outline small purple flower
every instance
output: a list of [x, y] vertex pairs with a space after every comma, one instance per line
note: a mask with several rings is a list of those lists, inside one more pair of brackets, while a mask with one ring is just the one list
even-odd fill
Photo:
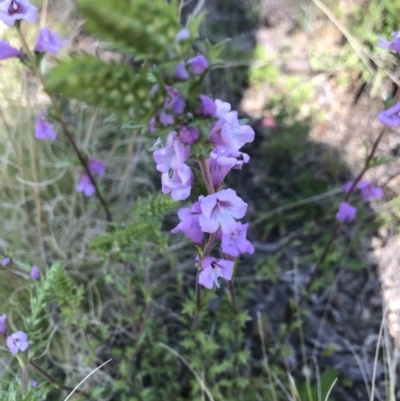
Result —
[[178, 43], [189, 38], [190, 37], [190, 33], [189, 29], [185, 28], [181, 30], [176, 34], [175, 41]]
[[6, 324], [5, 322], [7, 318], [7, 316], [8, 315], [4, 314], [0, 316], [0, 333], [4, 335], [6, 334]]
[[377, 46], [380, 48], [383, 48], [400, 53], [400, 31], [398, 31], [392, 33], [392, 41], [389, 41], [379, 34], [378, 37], [380, 41]]
[[36, 139], [43, 140], [49, 140], [53, 141], [57, 138], [57, 133], [54, 129], [53, 125], [44, 120], [45, 111], [42, 111], [38, 116], [36, 120], [35, 137]]
[[233, 257], [237, 257], [244, 253], [254, 254], [254, 246], [246, 238], [248, 226], [248, 223], [244, 224], [237, 222], [236, 225], [236, 229], [232, 233], [226, 234], [222, 234], [221, 239], [222, 252], [228, 255]]
[[182, 142], [191, 145], [197, 141], [200, 136], [200, 132], [198, 128], [197, 127], [183, 126], [182, 126], [179, 131], [179, 135]]
[[23, 55], [19, 50], [13, 47], [8, 43], [10, 42], [0, 40], [0, 60], [5, 60], [7, 59], [16, 57], [17, 58], [21, 58]]
[[200, 227], [199, 220], [199, 213], [192, 213], [196, 211], [189, 208], [182, 208], [178, 210], [178, 215], [180, 222], [175, 228], [171, 230], [171, 233], [175, 234], [179, 232], [182, 232], [188, 237], [196, 244], [203, 247], [204, 239], [204, 234]]
[[179, 62], [176, 67], [175, 69], [175, 73], [174, 75], [177, 80], [182, 81], [187, 81], [185, 80], [189, 79], [189, 74], [184, 63], [185, 62]]
[[231, 106], [229, 103], [221, 101], [222, 100], [216, 99], [215, 101], [216, 109], [217, 109], [215, 114], [213, 115], [216, 117], [220, 118], [231, 111]]
[[185, 161], [189, 156], [190, 151], [190, 147], [183, 144], [181, 140], [177, 136], [176, 132], [173, 131], [168, 134], [166, 144], [165, 146], [158, 150], [154, 151], [153, 156], [154, 160], [157, 164], [156, 169], [161, 172], [164, 173], [168, 172], [170, 169], [177, 170], [181, 169]]
[[225, 114], [220, 120], [213, 124], [209, 140], [212, 144], [224, 146], [232, 149], [239, 150], [244, 144], [252, 142], [255, 136], [254, 130], [248, 125], [240, 125], [238, 118], [237, 112], [233, 111]]
[[245, 215], [247, 208], [247, 204], [242, 199], [237, 196], [235, 191], [231, 189], [226, 189], [207, 196], [201, 199], [200, 203], [201, 213], [199, 222], [203, 232], [213, 233], [217, 231], [220, 227], [223, 234], [228, 234], [232, 232], [236, 229], [236, 223], [235, 219], [240, 219]]
[[41, 28], [34, 50], [37, 52], [47, 52], [55, 54], [59, 52], [61, 48], [68, 40], [61, 40], [58, 35], [58, 33], [53, 32], [46, 28]]
[[346, 220], [348, 221], [352, 221], [355, 219], [357, 210], [356, 208], [350, 205], [346, 202], [341, 202], [339, 205], [339, 209], [336, 215], [336, 219], [340, 222], [342, 222]]
[[150, 133], [154, 134], [157, 130], [157, 124], [155, 118], [152, 118], [149, 123], [149, 129]]
[[195, 109], [195, 114], [200, 115], [211, 117], [212, 116], [216, 113], [217, 109], [215, 104], [213, 100], [210, 98], [204, 95], [200, 95], [198, 101], [200, 106]]
[[33, 266], [30, 273], [30, 278], [34, 280], [39, 280], [40, 276], [40, 271], [38, 267], [39, 266]]
[[21, 20], [25, 20], [32, 23], [36, 21], [38, 11], [37, 7], [30, 4], [28, 0], [2, 0], [0, 3], [0, 21], [2, 21], [8, 26], [12, 26], [16, 21]]
[[351, 181], [347, 183], [342, 187], [344, 192], [347, 193], [349, 192], [353, 184], [353, 181]]
[[31, 386], [34, 388], [37, 387], [38, 383], [36, 380], [32, 380], [31, 382]]
[[76, 185], [76, 189], [78, 192], [82, 192], [88, 197], [92, 196], [95, 192], [95, 188], [91, 181], [90, 177], [86, 174], [82, 174], [81, 178], [77, 186]]
[[187, 63], [190, 67], [191, 72], [196, 75], [200, 75], [204, 73], [210, 66], [208, 61], [207, 58], [202, 55], [198, 55], [188, 60]]
[[4, 258], [1, 262], [1, 264], [4, 268], [5, 267], [10, 264], [11, 260], [11, 258], [7, 257], [8, 258]]
[[14, 333], [7, 337], [6, 343], [8, 347], [12, 354], [17, 354], [19, 350], [23, 352], [24, 351], [28, 348], [28, 338], [27, 334], [21, 331], [17, 331], [19, 332]]
[[374, 187], [372, 183], [368, 181], [360, 181], [357, 186], [361, 191], [362, 196], [365, 201], [368, 201], [373, 198], [379, 198], [383, 197], [383, 191], [381, 187]]
[[190, 169], [187, 165], [183, 164], [182, 168], [178, 170], [173, 171], [172, 177], [170, 177], [168, 172], [162, 173], [162, 192], [165, 194], [171, 193], [172, 199], [176, 201], [187, 199], [190, 195], [191, 190], [191, 186], [194, 181], [194, 176]]
[[378, 121], [387, 126], [392, 127], [396, 126], [400, 126], [400, 102], [393, 106], [388, 109], [381, 112], [378, 116]]
[[203, 269], [200, 273], [198, 282], [202, 285], [208, 289], [212, 289], [214, 285], [219, 288], [218, 278], [221, 277], [229, 281], [232, 279], [233, 270], [234, 262], [229, 260], [217, 259], [213, 257], [207, 257], [200, 261]]
[[89, 155], [88, 162], [88, 166], [91, 173], [99, 175], [103, 174], [105, 172], [106, 166], [105, 162], [95, 159], [90, 156]]
[[170, 114], [163, 110], [159, 113], [159, 119], [160, 123], [165, 127], [174, 124], [174, 117]]
[[183, 98], [179, 95], [178, 95], [174, 97], [171, 102], [171, 108], [174, 115], [179, 115], [183, 114], [184, 111], [186, 106], [186, 103]]

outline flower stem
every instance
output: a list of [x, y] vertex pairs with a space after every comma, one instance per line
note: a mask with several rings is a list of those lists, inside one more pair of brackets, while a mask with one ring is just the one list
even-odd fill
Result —
[[[325, 246], [323, 251], [318, 259], [312, 272], [309, 280], [306, 286], [306, 289], [309, 290], [317, 277], [319, 277], [322, 271], [321, 266], [326, 258], [333, 243], [336, 238], [340, 228], [341, 222], [336, 221], [329, 239]], [[345, 195], [343, 201], [346, 202], [350, 197], [357, 185], [362, 179], [364, 175], [370, 167], [371, 162], [373, 159], [377, 150], [379, 144], [382, 139], [387, 131], [387, 126], [384, 126], [381, 130], [377, 138], [374, 143], [370, 152], [366, 159], [363, 167], [359, 173], [353, 181], [352, 185], [349, 190]], [[395, 96], [394, 103], [398, 102], [400, 98], [400, 91], [397, 87], [397, 91]]]
[[30, 62], [33, 70], [35, 74], [42, 84], [44, 90], [49, 97], [57, 117], [60, 123], [62, 131], [71, 145], [80, 162], [94, 187], [96, 195], [105, 210], [107, 221], [111, 222], [113, 220], [107, 203], [101, 193], [94, 177], [89, 168], [88, 163], [86, 158], [79, 149], [62, 116], [56, 97], [45, 90], [45, 80], [42, 74], [37, 67], [32, 53], [21, 30], [21, 27], [17, 24], [16, 26], [22, 47]]
[[[42, 375], [42, 376], [62, 390], [66, 391], [70, 393], [75, 389], [73, 388], [58, 382], [55, 378], [44, 370], [37, 364], [33, 361], [30, 361], [29, 364]], [[75, 393], [83, 395], [89, 399], [89, 394], [80, 390], [76, 389]]]
[[208, 194], [214, 194], [215, 192], [209, 167], [207, 160], [202, 154], [200, 157], [199, 155], [198, 161], [200, 168], [206, 187]]

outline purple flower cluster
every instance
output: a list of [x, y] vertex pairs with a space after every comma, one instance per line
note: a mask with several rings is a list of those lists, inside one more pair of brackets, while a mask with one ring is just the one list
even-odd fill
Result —
[[[254, 130], [249, 126], [240, 124], [237, 112], [231, 110], [231, 105], [220, 100], [214, 101], [205, 95], [199, 95], [198, 104], [191, 115], [199, 115], [210, 118], [209, 134], [205, 140], [197, 127], [182, 123], [176, 130], [169, 133], [164, 145], [159, 138], [154, 145], [155, 150], [153, 156], [157, 170], [161, 172], [162, 190], [164, 194], [170, 193], [172, 198], [177, 201], [189, 198], [195, 177], [188, 163], [191, 153], [191, 146], [201, 141], [211, 150], [208, 158], [202, 166], [203, 178], [208, 186], [208, 194], [199, 196], [193, 206], [180, 208], [177, 214], [181, 222], [170, 232], [175, 233], [182, 232], [204, 251], [212, 240], [211, 246], [218, 240], [223, 254], [230, 259], [219, 259], [203, 254], [200, 264], [202, 268], [199, 278], [199, 283], [209, 289], [213, 288], [214, 284], [219, 287], [218, 278], [222, 277], [231, 281], [234, 263], [233, 259], [244, 253], [254, 253], [254, 247], [246, 238], [248, 224], [242, 224], [238, 220], [244, 217], [248, 205], [231, 189], [221, 189], [222, 183], [231, 169], [241, 169], [244, 163], [249, 162], [249, 156], [239, 150], [246, 144], [254, 141]], [[202, 73], [200, 69], [209, 67], [202, 56], [188, 61], [193, 73]], [[168, 95], [172, 98], [180, 95], [168, 89]], [[156, 129], [154, 120], [149, 125]], [[204, 240], [208, 234], [208, 243]], [[164, 125], [159, 115], [159, 121]], [[176, 123], [171, 118], [171, 124]], [[209, 169], [205, 174], [204, 168]]]
[[[28, 347], [29, 343], [28, 341], [28, 337], [26, 333], [21, 331], [19, 331], [12, 334], [6, 338], [6, 342], [7, 346], [12, 354], [16, 354], [20, 351], [25, 351]], [[4, 314], [0, 316], [0, 333], [5, 337], [7, 332], [6, 321], [8, 315]]]
[[[360, 181], [356, 186], [361, 192], [362, 197], [366, 202], [374, 198], [381, 198], [383, 195], [383, 191], [381, 187], [374, 187], [372, 182], [366, 181]], [[336, 215], [336, 219], [340, 222], [348, 221], [352, 221], [355, 219], [357, 210], [356, 207], [352, 206], [346, 202], [341, 202], [339, 205], [339, 209]], [[343, 186], [343, 190], [347, 193], [349, 192], [353, 185], [352, 180]]]

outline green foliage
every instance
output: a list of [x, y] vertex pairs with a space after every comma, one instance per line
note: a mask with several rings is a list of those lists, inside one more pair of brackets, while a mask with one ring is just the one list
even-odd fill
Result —
[[180, 28], [178, 17], [178, 2], [174, 1], [169, 4], [163, 0], [104, 0], [100, 2], [95, 2], [91, 0], [78, 0], [78, 6], [84, 18], [86, 18], [86, 23], [85, 27], [91, 32], [104, 39], [120, 45], [134, 54], [137, 58], [151, 58], [161, 60], [168, 57], [167, 47], [174, 41], [176, 35]]

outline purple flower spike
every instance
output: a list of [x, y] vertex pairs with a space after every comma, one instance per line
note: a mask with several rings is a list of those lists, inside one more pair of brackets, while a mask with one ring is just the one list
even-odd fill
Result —
[[372, 183], [368, 181], [362, 181], [357, 185], [361, 192], [362, 196], [365, 201], [369, 201], [373, 198], [379, 198], [383, 197], [383, 192], [382, 188], [378, 187], [374, 187]]
[[200, 136], [200, 132], [198, 128], [197, 127], [183, 126], [179, 129], [179, 134], [182, 141], [184, 143], [191, 145], [197, 141]]
[[10, 42], [0, 40], [0, 60], [5, 60], [7, 59], [16, 57], [17, 58], [21, 58], [23, 55], [19, 50], [13, 47], [8, 43]]
[[207, 257], [200, 261], [203, 269], [200, 273], [198, 282], [202, 285], [208, 289], [212, 289], [214, 285], [219, 288], [218, 278], [221, 277], [229, 281], [232, 279], [233, 270], [234, 262], [229, 260], [217, 259], [213, 257]]
[[181, 30], [176, 34], [175, 41], [178, 43], [189, 38], [190, 37], [190, 33], [189, 29], [185, 28]]
[[16, 21], [21, 20], [25, 20], [32, 23], [36, 21], [38, 11], [37, 7], [30, 4], [28, 0], [2, 0], [0, 3], [0, 21], [2, 21], [8, 26], [13, 26]]
[[77, 186], [76, 185], [76, 189], [78, 192], [82, 192], [88, 197], [92, 196], [95, 192], [95, 188], [92, 183], [90, 178], [87, 174], [83, 174]]
[[378, 116], [378, 121], [387, 126], [392, 127], [396, 126], [400, 126], [400, 102], [390, 108], [381, 112]]
[[165, 194], [171, 193], [172, 199], [176, 201], [187, 199], [190, 195], [191, 190], [191, 186], [194, 180], [194, 176], [189, 167], [185, 163], [182, 167], [182, 169], [173, 171], [172, 177], [170, 177], [168, 172], [162, 174], [162, 192]]
[[336, 219], [340, 222], [344, 222], [345, 220], [349, 221], [353, 221], [355, 219], [357, 210], [356, 208], [350, 205], [346, 202], [341, 202], [339, 205], [339, 209], [336, 215]]
[[251, 242], [246, 239], [247, 230], [249, 224], [241, 224], [240, 222], [236, 222], [236, 230], [229, 234], [222, 234], [221, 241], [222, 249], [223, 253], [233, 257], [237, 257], [244, 253], [254, 254], [254, 247]]
[[209, 67], [210, 66], [208, 61], [207, 58], [202, 55], [199, 55], [195, 57], [188, 60], [187, 63], [190, 65], [190, 69], [192, 73], [196, 75], [200, 75], [204, 73]]
[[204, 95], [200, 95], [198, 101], [200, 105], [199, 107], [195, 109], [195, 114], [200, 115], [207, 116], [209, 117], [214, 116], [217, 110], [216, 106], [213, 100], [210, 98]]
[[184, 63], [185, 62], [181, 62], [179, 63], [178, 63], [175, 69], [175, 73], [174, 75], [177, 80], [182, 81], [187, 81], [185, 80], [189, 79], [189, 74]]
[[6, 324], [5, 322], [7, 318], [7, 316], [8, 315], [4, 314], [0, 316], [0, 333], [4, 335], [6, 334]]
[[88, 164], [89, 170], [94, 174], [100, 175], [104, 173], [106, 168], [106, 164], [103, 161], [95, 159], [90, 156], [89, 155]]
[[35, 138], [41, 140], [49, 140], [53, 141], [57, 138], [57, 133], [54, 129], [53, 125], [44, 120], [44, 117], [45, 113], [43, 110], [38, 116], [36, 121]]
[[39, 266], [33, 266], [30, 273], [30, 278], [34, 280], [39, 280], [40, 276], [40, 271], [38, 267]]
[[34, 50], [37, 52], [47, 52], [55, 54], [59, 52], [61, 48], [68, 40], [61, 40], [57, 33], [53, 32], [46, 28], [41, 28]]
[[12, 354], [17, 354], [19, 350], [23, 352], [24, 351], [28, 348], [28, 338], [27, 334], [21, 331], [19, 331], [7, 337], [6, 343], [8, 347]]
[[11, 258], [7, 257], [8, 258], [4, 258], [1, 262], [1, 264], [4, 268], [5, 267], [10, 264], [11, 260]]
[[199, 222], [201, 227], [204, 232], [213, 233], [217, 231], [220, 227], [223, 234], [228, 234], [232, 232], [236, 229], [236, 223], [235, 219], [240, 219], [245, 215], [247, 208], [247, 204], [242, 199], [237, 196], [235, 191], [231, 189], [226, 189], [205, 197], [201, 199], [200, 206], [202, 214], [200, 216]]
[[203, 247], [204, 239], [204, 234], [200, 227], [199, 220], [199, 214], [192, 214], [193, 210], [186, 208], [182, 208], [178, 210], [178, 215], [180, 222], [175, 228], [171, 230], [171, 233], [175, 234], [179, 232], [182, 232], [188, 237], [196, 244]]

